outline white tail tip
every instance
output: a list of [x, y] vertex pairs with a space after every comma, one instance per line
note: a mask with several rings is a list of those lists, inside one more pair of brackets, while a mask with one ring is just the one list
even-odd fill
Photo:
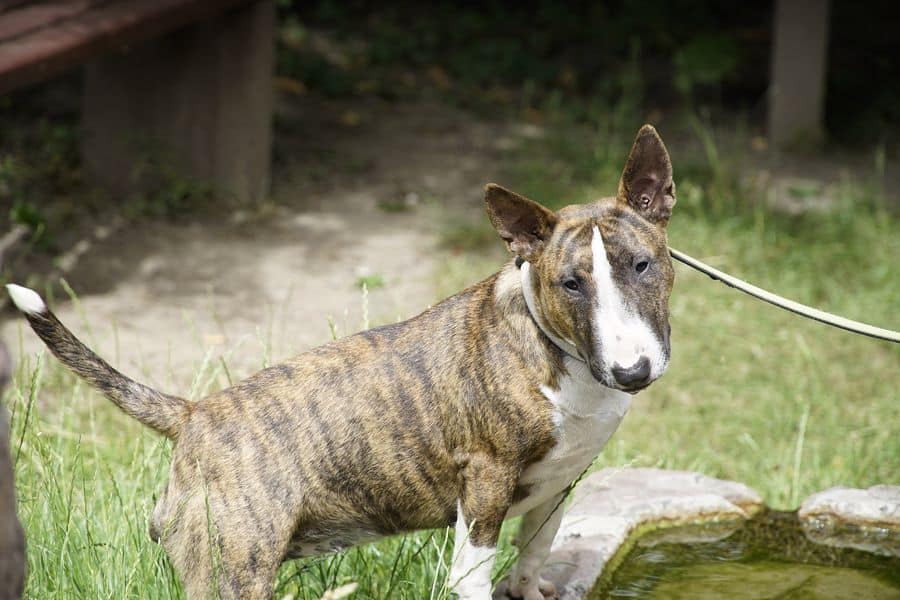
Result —
[[27, 314], [39, 314], [46, 311], [46, 305], [39, 295], [34, 290], [14, 284], [7, 284], [6, 288], [13, 302], [19, 310]]

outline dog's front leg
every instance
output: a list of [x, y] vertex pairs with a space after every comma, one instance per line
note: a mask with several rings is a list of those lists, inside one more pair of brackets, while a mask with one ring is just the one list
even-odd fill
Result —
[[500, 530], [510, 504], [515, 484], [519, 471], [515, 467], [498, 461], [495, 457], [484, 454], [472, 454], [463, 459], [465, 465], [461, 470], [460, 495], [458, 504], [453, 559], [450, 571], [449, 581], [452, 591], [456, 593], [460, 600], [490, 600], [492, 588], [491, 573], [494, 563]]
[[540, 571], [549, 555], [552, 543], [559, 528], [563, 512], [564, 494], [558, 494], [546, 502], [527, 512], [523, 517], [514, 543], [519, 549], [520, 555], [510, 574], [508, 582], [508, 595], [514, 598], [521, 598], [525, 600], [543, 600], [548, 597], [558, 597], [553, 584], [540, 578]]

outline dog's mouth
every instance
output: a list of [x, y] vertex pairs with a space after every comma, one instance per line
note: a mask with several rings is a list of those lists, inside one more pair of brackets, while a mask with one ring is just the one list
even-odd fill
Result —
[[624, 391], [602, 365], [600, 362], [588, 356], [585, 361], [589, 367], [590, 372], [595, 381], [608, 388]]
[[639, 385], [626, 388], [621, 386], [617, 388], [630, 394], [634, 395], [650, 386], [653, 381], [649, 381], [640, 385]]

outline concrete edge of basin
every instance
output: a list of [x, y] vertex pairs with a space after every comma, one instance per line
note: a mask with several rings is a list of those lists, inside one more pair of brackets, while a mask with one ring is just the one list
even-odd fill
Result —
[[688, 524], [723, 522], [743, 522], [764, 508], [763, 500], [756, 491], [743, 484], [714, 478], [692, 472], [645, 468], [605, 469], [591, 474], [579, 484], [567, 509], [543, 575], [555, 584], [562, 600], [581, 600], [592, 590], [606, 568], [620, 556], [628, 541], [643, 530]]
[[798, 516], [806, 536], [814, 542], [831, 546], [852, 548], [889, 556], [900, 556], [900, 486], [878, 485], [865, 489], [833, 487], [811, 495], [799, 507]]

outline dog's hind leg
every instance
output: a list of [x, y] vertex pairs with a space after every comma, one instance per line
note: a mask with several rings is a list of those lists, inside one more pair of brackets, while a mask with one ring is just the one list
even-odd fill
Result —
[[162, 534], [162, 543], [185, 587], [187, 598], [197, 600], [213, 597], [224, 599], [268, 600], [273, 592], [275, 574], [284, 557], [292, 530], [290, 518], [273, 507], [257, 506], [250, 509], [239, 499], [232, 499], [232, 506], [216, 498], [209, 498], [207, 502], [199, 501], [188, 507], [177, 517], [178, 523]]
[[276, 572], [283, 560], [286, 552], [291, 530], [287, 523], [253, 523], [251, 514], [235, 515], [234, 520], [230, 518], [226, 526], [220, 527], [217, 548], [221, 562], [218, 577], [220, 597], [229, 599], [268, 600], [272, 595]]

